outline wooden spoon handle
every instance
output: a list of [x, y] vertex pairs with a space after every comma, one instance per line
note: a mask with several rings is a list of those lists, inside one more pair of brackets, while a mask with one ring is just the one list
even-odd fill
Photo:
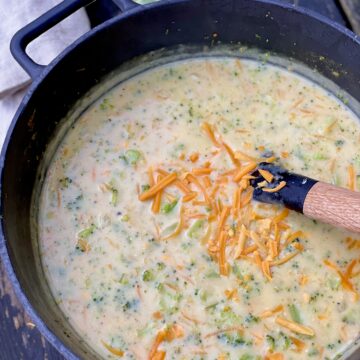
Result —
[[303, 213], [308, 217], [328, 223], [338, 227], [341, 227], [353, 232], [360, 232], [360, 192], [356, 192], [325, 183], [317, 182], [310, 190], [307, 194], [304, 202]]

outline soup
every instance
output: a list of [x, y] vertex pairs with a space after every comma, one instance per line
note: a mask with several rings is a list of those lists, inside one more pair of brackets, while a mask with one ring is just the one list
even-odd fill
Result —
[[283, 68], [250, 60], [227, 57], [209, 57], [176, 62], [143, 72], [115, 87], [83, 113], [62, 141], [47, 172], [42, 189], [38, 218], [38, 237], [43, 267], [54, 298], [77, 332], [104, 358], [151, 359], [328, 359], [340, 354], [359, 336], [360, 326], [360, 263], [360, 241], [352, 234], [309, 219], [280, 207], [258, 203], [252, 200], [251, 173], [260, 161], [276, 162], [292, 171], [344, 187], [357, 188], [360, 170], [360, 127], [355, 115], [340, 101], [317, 85]]

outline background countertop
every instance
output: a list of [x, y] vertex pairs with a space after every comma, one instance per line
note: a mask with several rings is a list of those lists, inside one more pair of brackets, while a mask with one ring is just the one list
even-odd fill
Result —
[[[26, 360], [38, 360], [42, 359], [63, 360], [63, 356], [56, 351], [38, 331], [18, 301], [1, 263], [0, 264], [0, 359], [13, 360], [25, 359]], [[360, 34], [360, 0], [282, 0], [282, 1], [296, 5], [309, 8], [330, 18]], [[96, 25], [111, 15], [115, 8], [102, 5], [106, 1], [100, 0], [86, 9], [90, 18], [92, 26]], [[0, 126], [0, 140], [5, 136], [6, 126]]]

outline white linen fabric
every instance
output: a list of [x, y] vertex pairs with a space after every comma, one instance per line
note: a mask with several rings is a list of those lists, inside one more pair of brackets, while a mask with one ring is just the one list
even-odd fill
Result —
[[[20, 67], [11, 55], [9, 47], [12, 36], [21, 28], [60, 2], [60, 0], [0, 0], [0, 148], [1, 148], [7, 129], [14, 114], [31, 80], [24, 70]], [[31, 58], [38, 63], [46, 65], [64, 49], [75, 40], [90, 29], [90, 24], [87, 16], [85, 10], [81, 9], [51, 29], [28, 45], [27, 51]]]

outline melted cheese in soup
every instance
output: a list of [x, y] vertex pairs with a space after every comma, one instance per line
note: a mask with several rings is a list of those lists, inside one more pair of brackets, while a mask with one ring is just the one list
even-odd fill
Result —
[[144, 72], [120, 84], [92, 105], [77, 121], [62, 141], [47, 172], [42, 190], [38, 219], [39, 229], [38, 238], [44, 270], [54, 297], [74, 328], [104, 358], [149, 359], [330, 359], [340, 353], [358, 337], [360, 329], [360, 263], [360, 239], [354, 235], [308, 219], [299, 214], [252, 201], [249, 174], [259, 161], [275, 161], [292, 171], [341, 186], [360, 189], [360, 129], [358, 120], [343, 104], [317, 85], [284, 69], [252, 61], [223, 57], [179, 61]]

